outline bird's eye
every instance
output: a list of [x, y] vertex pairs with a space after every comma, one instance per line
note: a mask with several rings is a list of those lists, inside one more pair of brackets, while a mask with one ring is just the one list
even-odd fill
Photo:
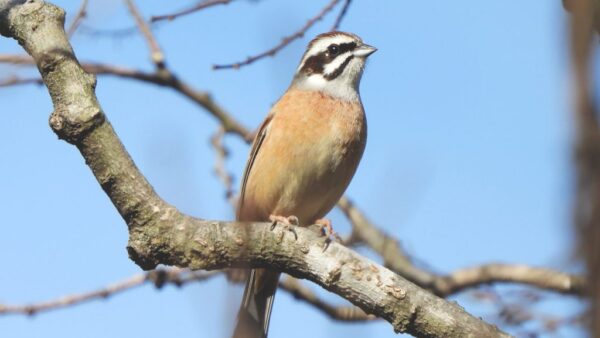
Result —
[[330, 55], [334, 55], [334, 56], [338, 54], [339, 53], [339, 49], [338, 45], [333, 44], [328, 47], [328, 51]]

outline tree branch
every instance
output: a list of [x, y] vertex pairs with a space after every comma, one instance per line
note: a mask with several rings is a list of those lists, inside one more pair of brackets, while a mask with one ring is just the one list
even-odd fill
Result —
[[98, 299], [105, 299], [122, 292], [145, 284], [151, 281], [157, 288], [161, 288], [165, 285], [170, 284], [180, 286], [193, 281], [198, 281], [205, 280], [217, 275], [218, 271], [207, 272], [203, 271], [196, 271], [192, 272], [181, 269], [174, 268], [166, 270], [164, 269], [155, 270], [136, 275], [98, 290], [77, 294], [69, 295], [53, 300], [34, 304], [22, 305], [0, 305], [0, 314], [17, 314], [34, 315], [39, 313], [73, 306]]
[[[97, 290], [63, 296], [54, 300], [24, 305], [0, 305], [0, 315], [36, 315], [40, 313], [71, 307], [86, 303], [94, 300], [105, 299], [134, 288], [142, 286], [150, 282], [158, 289], [170, 284], [180, 287], [192, 282], [204, 281], [224, 273], [228, 280], [237, 284], [243, 282], [244, 278], [239, 278], [230, 272], [233, 270], [193, 271], [177, 268], [153, 270], [130, 277]], [[313, 306], [335, 320], [346, 321], [368, 321], [378, 319], [374, 316], [365, 314], [360, 308], [352, 306], [334, 306], [320, 299], [309, 289], [301, 284], [296, 278], [288, 277], [280, 281], [279, 286], [282, 290], [291, 294], [297, 299]]]
[[84, 18], [87, 16], [87, 9], [89, 0], [83, 0], [80, 7], [73, 20], [71, 24], [66, 31], [68, 37], [72, 37], [73, 35], [79, 27]]
[[157, 41], [151, 31], [148, 25], [142, 17], [133, 1], [134, 0], [125, 0], [125, 2], [131, 15], [132, 15], [138, 28], [146, 40], [150, 50], [151, 58], [157, 69], [165, 68], [165, 59], [164, 54], [161, 49]]
[[246, 60], [229, 64], [212, 65], [214, 70], [229, 69], [239, 69], [239, 68], [253, 63], [268, 56], [273, 56], [292, 42], [297, 39], [301, 38], [315, 23], [319, 21], [338, 4], [339, 0], [332, 0], [329, 4], [324, 7], [316, 16], [308, 20], [304, 26], [294, 33], [292, 35], [282, 38], [281, 42], [277, 45], [268, 50], [254, 56], [249, 56]]
[[338, 16], [337, 16], [335, 21], [334, 24], [330, 30], [333, 31], [334, 31], [338, 30], [344, 17], [346, 16], [347, 12], [352, 0], [345, 0], [345, 2]]
[[[251, 142], [253, 135], [248, 129], [243, 126], [219, 105], [214, 101], [209, 93], [195, 89], [192, 86], [176, 77], [171, 71], [166, 68], [161, 69], [151, 73], [119, 66], [99, 63], [82, 63], [84, 71], [98, 75], [108, 75], [137, 80], [153, 84], [170, 88], [178, 92], [205, 109], [218, 120], [227, 133], [234, 133], [241, 136], [247, 142]], [[30, 56], [24, 55], [0, 55], [0, 62], [22, 65], [30, 65], [35, 63]], [[11, 78], [5, 81], [5, 85], [20, 84], [23, 82]], [[26, 79], [25, 83], [32, 83], [37, 81], [31, 79]]]
[[164, 20], [173, 20], [181, 16], [187, 15], [201, 10], [215, 5], [226, 4], [230, 3], [232, 0], [206, 0], [200, 2], [192, 7], [170, 14], [164, 15], [152, 16], [150, 20], [153, 22]]
[[385, 266], [416, 284], [428, 289], [440, 296], [446, 297], [470, 287], [487, 284], [503, 282], [517, 283], [566, 294], [583, 295], [586, 285], [584, 277], [560, 272], [544, 268], [531, 267], [517, 264], [489, 264], [458, 270], [447, 275], [442, 275], [417, 267], [403, 250], [397, 240], [379, 229], [369, 221], [353, 203], [348, 198], [344, 197], [339, 201], [338, 206], [350, 221], [353, 227], [352, 237], [359, 242], [363, 242], [383, 258]]
[[581, 276], [572, 275], [549, 269], [516, 264], [496, 264], [492, 263], [468, 268], [460, 269], [449, 274], [436, 276], [432, 284], [431, 288], [434, 293], [443, 296], [448, 296], [474, 286], [503, 282], [517, 283], [560, 293], [582, 296], [586, 287], [585, 279]]
[[161, 264], [198, 269], [220, 269], [228, 267], [268, 267], [302, 278], [306, 278], [347, 299], [368, 313], [373, 313], [391, 323], [396, 332], [406, 332], [423, 337], [508, 337], [496, 328], [470, 315], [457, 305], [437, 297], [338, 243], [331, 243], [324, 252], [322, 239], [314, 229], [297, 228], [298, 239], [284, 235], [286, 231], [271, 231], [269, 223], [246, 223], [207, 221], [193, 218], [183, 214], [160, 199], [136, 167], [103, 113], [95, 95], [95, 76], [86, 73], [77, 61], [64, 31], [64, 11], [55, 6], [36, 0], [30, 0], [24, 3], [6, 0], [0, 4], [0, 34], [15, 38], [34, 59], [49, 92], [55, 109], [50, 118], [50, 125], [57, 135], [77, 147], [100, 184], [129, 227], [128, 251], [131, 259], [144, 269], [151, 269]]
[[221, 181], [225, 188], [226, 198], [231, 205], [235, 208], [237, 204], [237, 199], [234, 192], [233, 183], [234, 180], [232, 175], [228, 173], [225, 167], [225, 160], [229, 154], [229, 150], [225, 146], [223, 143], [223, 137], [225, 133], [223, 128], [219, 127], [217, 131], [211, 138], [211, 143], [216, 153], [216, 157], [214, 167], [214, 171], [217, 176]]

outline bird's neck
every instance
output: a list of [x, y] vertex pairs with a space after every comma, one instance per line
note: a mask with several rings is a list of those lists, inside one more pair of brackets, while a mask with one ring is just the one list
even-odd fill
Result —
[[306, 75], [297, 75], [294, 79], [291, 85], [291, 88], [305, 91], [318, 91], [340, 100], [354, 102], [360, 102], [359, 89], [359, 78], [354, 81], [350, 81], [343, 77], [338, 77], [332, 80], [328, 80], [320, 75], [304, 76]]

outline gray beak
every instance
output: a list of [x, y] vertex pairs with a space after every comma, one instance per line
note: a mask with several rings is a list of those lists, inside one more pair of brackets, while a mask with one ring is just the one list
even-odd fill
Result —
[[359, 57], [365, 57], [365, 58], [370, 55], [376, 51], [377, 51], [377, 48], [374, 47], [366, 44], [363, 44], [354, 50], [353, 55]]

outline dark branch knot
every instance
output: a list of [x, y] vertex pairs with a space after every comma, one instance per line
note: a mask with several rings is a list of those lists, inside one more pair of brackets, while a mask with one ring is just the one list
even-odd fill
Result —
[[71, 112], [64, 109], [56, 109], [51, 115], [49, 119], [49, 124], [53, 131], [57, 134], [59, 138], [64, 140], [72, 144], [76, 144], [92, 131], [102, 124], [105, 120], [105, 115], [100, 110], [90, 107], [87, 111], [79, 113]]

